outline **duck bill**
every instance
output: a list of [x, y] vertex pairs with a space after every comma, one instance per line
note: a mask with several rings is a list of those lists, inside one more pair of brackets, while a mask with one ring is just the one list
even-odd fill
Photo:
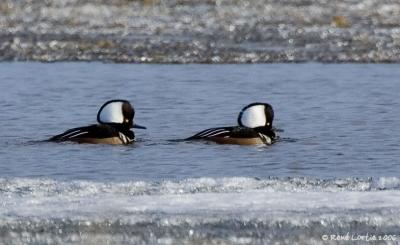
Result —
[[132, 127], [132, 128], [145, 129], [147, 128], [145, 127], [137, 124], [133, 124]]

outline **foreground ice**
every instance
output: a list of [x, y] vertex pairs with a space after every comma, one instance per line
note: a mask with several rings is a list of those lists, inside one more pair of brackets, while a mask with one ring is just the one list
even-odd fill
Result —
[[139, 243], [174, 244], [178, 243], [195, 244], [254, 244], [275, 243], [281, 241], [293, 244], [317, 244], [325, 242], [320, 238], [327, 234], [352, 235], [356, 236], [368, 234], [377, 236], [396, 235], [400, 227], [400, 180], [396, 178], [360, 179], [337, 179], [325, 180], [306, 178], [280, 178], [258, 179], [238, 177], [234, 178], [204, 178], [175, 181], [146, 182], [142, 181], [122, 182], [96, 182], [80, 181], [64, 182], [42, 179], [1, 179], [0, 184], [0, 225], [1, 241], [7, 243], [11, 241], [24, 244], [28, 241], [35, 243], [107, 243]]

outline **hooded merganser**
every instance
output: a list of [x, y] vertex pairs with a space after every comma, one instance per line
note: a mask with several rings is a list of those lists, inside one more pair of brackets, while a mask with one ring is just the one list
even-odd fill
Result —
[[97, 117], [98, 124], [70, 129], [59, 135], [53, 136], [48, 140], [57, 142], [70, 141], [81, 143], [104, 144], [129, 144], [135, 140], [134, 132], [129, 129], [132, 128], [138, 128], [145, 129], [145, 127], [135, 124], [134, 124], [133, 120], [135, 112], [129, 101], [123, 100], [110, 100], [103, 105], [98, 112]]
[[238, 121], [239, 126], [211, 128], [200, 132], [186, 139], [187, 140], [208, 140], [223, 144], [235, 144], [244, 145], [265, 144], [270, 145], [275, 141], [276, 137], [275, 133], [272, 127], [272, 123], [274, 116], [272, 106], [266, 103], [252, 103], [243, 108], [239, 114]]

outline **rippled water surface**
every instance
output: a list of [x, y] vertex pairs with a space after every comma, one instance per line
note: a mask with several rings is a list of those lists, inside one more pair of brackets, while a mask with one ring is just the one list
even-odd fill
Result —
[[[51, 64], [29, 63], [3, 63], [0, 67], [1, 140], [0, 171], [3, 177], [44, 177], [60, 179], [122, 180], [139, 179], [157, 180], [167, 178], [246, 176], [263, 178], [269, 176], [360, 177], [400, 175], [399, 159], [400, 131], [397, 124], [400, 120], [400, 70], [397, 65], [324, 65], [318, 64], [262, 65], [128, 65], [89, 63], [64, 63]], [[36, 143], [32, 141], [45, 139], [69, 128], [95, 123], [97, 111], [104, 101], [116, 98], [130, 99], [136, 110], [136, 122], [147, 126], [147, 130], [135, 130], [139, 142], [130, 146], [80, 145], [72, 144]], [[289, 139], [269, 147], [257, 147], [218, 145], [198, 143], [172, 143], [167, 140], [184, 138], [208, 127], [236, 125], [237, 115], [243, 106], [254, 101], [268, 102], [273, 105], [275, 112], [275, 126], [284, 130], [279, 136]]]
[[[1, 63], [0, 68], [0, 190], [0, 231], [3, 242], [27, 243], [31, 242], [48, 243], [98, 242], [102, 241], [169, 244], [180, 243], [219, 244], [240, 243], [272, 243], [286, 239], [292, 243], [322, 243], [321, 235], [351, 231], [387, 234], [399, 231], [400, 171], [400, 131], [397, 126], [400, 119], [400, 71], [398, 65], [376, 64], [347, 64], [333, 65], [313, 64], [235, 65], [147, 65], [87, 63], [62, 63], [46, 64], [29, 63]], [[39, 142], [70, 128], [96, 123], [97, 110], [107, 100], [117, 98], [129, 99], [136, 109], [135, 122], [147, 126], [147, 130], [135, 130], [138, 140], [134, 145], [118, 146]], [[247, 104], [256, 101], [268, 102], [273, 105], [275, 112], [274, 126], [284, 131], [279, 133], [282, 140], [271, 146], [241, 146], [169, 141], [185, 138], [207, 127], [235, 125], [239, 111]]]

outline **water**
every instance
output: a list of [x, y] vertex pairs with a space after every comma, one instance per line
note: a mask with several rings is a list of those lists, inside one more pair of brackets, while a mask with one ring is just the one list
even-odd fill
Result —
[[[378, 235], [397, 235], [399, 229], [400, 173], [399, 158], [400, 132], [397, 128], [400, 118], [399, 99], [400, 89], [398, 64], [338, 64], [210, 65], [132, 65], [92, 63], [61, 63], [47, 64], [29, 63], [1, 63], [0, 68], [0, 225], [0, 240], [4, 243], [80, 243], [233, 244], [259, 244], [279, 242], [305, 244], [321, 244], [323, 234]], [[135, 120], [148, 130], [135, 130], [139, 142], [128, 146], [88, 145], [37, 142], [70, 128], [95, 123], [97, 110], [107, 100], [117, 98], [130, 99], [136, 110]], [[185, 138], [208, 127], [235, 125], [238, 113], [243, 106], [254, 101], [269, 102], [275, 109], [274, 126], [284, 130], [281, 141], [271, 146], [238, 146], [168, 141]]]

